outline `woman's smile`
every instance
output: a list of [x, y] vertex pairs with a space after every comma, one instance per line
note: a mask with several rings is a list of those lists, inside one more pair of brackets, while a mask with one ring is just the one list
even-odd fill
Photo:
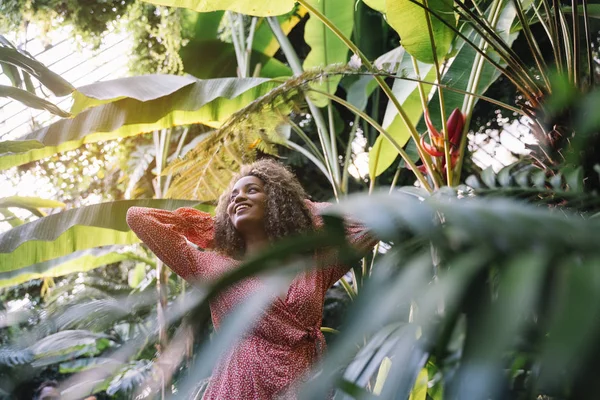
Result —
[[264, 230], [264, 219], [266, 212], [266, 205], [267, 197], [263, 181], [257, 177], [253, 176], [245, 176], [236, 182], [232, 190], [228, 207], [228, 213], [232, 223], [236, 229], [244, 234], [255, 234], [259, 230]]

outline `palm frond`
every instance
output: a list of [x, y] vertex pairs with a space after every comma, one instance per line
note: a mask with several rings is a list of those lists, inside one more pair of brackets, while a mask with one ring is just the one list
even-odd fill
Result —
[[347, 68], [344, 66], [334, 66], [324, 70], [320, 69], [311, 70], [284, 82], [279, 86], [251, 103], [231, 116], [222, 126], [204, 139], [182, 159], [172, 162], [162, 174], [172, 174], [175, 178], [166, 196], [198, 199], [203, 201], [216, 200], [240, 165], [254, 160], [258, 151], [269, 154], [276, 154], [276, 145], [285, 143], [287, 136], [285, 125], [288, 114], [303, 102], [303, 92], [311, 82], [318, 81]]

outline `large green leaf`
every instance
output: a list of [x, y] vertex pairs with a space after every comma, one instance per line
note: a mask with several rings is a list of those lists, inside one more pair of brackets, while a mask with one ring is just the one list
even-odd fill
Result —
[[58, 201], [34, 197], [8, 196], [10, 197], [0, 198], [0, 208], [13, 207], [26, 209], [38, 216], [46, 216], [39, 208], [64, 208], [66, 205], [63, 203]]
[[[201, 80], [191, 77], [178, 77], [162, 75], [148, 75], [99, 83], [80, 88], [75, 98], [74, 110], [84, 110], [72, 119], [64, 119], [26, 135], [18, 140], [0, 142], [0, 169], [4, 169], [41, 159], [57, 153], [78, 148], [81, 144], [131, 136], [158, 129], [187, 124], [200, 123], [214, 127], [218, 126], [233, 113], [273, 88], [278, 84], [263, 78], [228, 78]], [[19, 154], [11, 153], [15, 148], [28, 150]]]
[[[305, 41], [312, 49], [304, 61], [303, 66], [305, 70], [317, 67], [323, 67], [338, 63], [346, 63], [348, 59], [348, 49], [344, 43], [329, 29], [318, 19], [312, 16], [306, 24], [304, 37]], [[351, 35], [354, 23], [354, 5], [346, 0], [309, 0], [309, 3], [325, 16], [347, 37]], [[341, 76], [330, 78], [323, 83], [315, 86], [320, 90], [326, 91], [333, 94], [336, 90]], [[313, 98], [319, 106], [323, 106], [328, 103], [325, 98], [313, 94]]]
[[138, 206], [168, 209], [196, 205], [198, 201], [182, 200], [124, 200], [87, 206], [50, 215], [32, 222], [18, 226], [0, 235], [0, 272], [14, 271], [24, 267], [65, 256], [74, 252], [100, 246], [120, 244], [130, 244], [139, 242], [135, 234], [131, 232], [125, 220], [127, 210], [132, 206]]
[[[410, 0], [386, 0], [385, 11], [388, 22], [400, 34], [402, 47], [420, 61], [428, 63], [434, 63], [433, 52], [427, 22], [427, 16], [424, 9]], [[454, 32], [436, 17], [431, 15], [431, 24], [437, 57], [440, 62], [445, 58], [451, 46], [454, 36]], [[451, 25], [456, 26], [456, 19], [453, 10], [453, 1], [441, 0], [428, 0], [427, 4], [429, 8]], [[424, 4], [424, 0], [419, 0], [420, 4]]]
[[363, 2], [373, 9], [382, 13], [385, 13], [385, 6], [386, 0], [363, 0]]
[[201, 12], [224, 10], [232, 11], [248, 15], [261, 16], [272, 16], [284, 14], [290, 11], [295, 4], [295, 0], [279, 0], [275, 1], [265, 0], [143, 0], [146, 2], [158, 5], [186, 8]]
[[[399, 79], [395, 80], [392, 90], [400, 103], [412, 124], [416, 125], [422, 117], [423, 111], [417, 82]], [[384, 172], [394, 162], [398, 155], [397, 151], [390, 141], [380, 134], [369, 154], [369, 173], [371, 177], [377, 176]], [[410, 133], [406, 126], [400, 117], [394, 105], [390, 102], [387, 107], [382, 126], [396, 141], [400, 146], [404, 146], [410, 138]], [[410, 54], [404, 53], [399, 66], [399, 76], [415, 79], [416, 75], [413, 68]], [[431, 64], [418, 63], [419, 67], [419, 72], [423, 81], [431, 81], [435, 80], [435, 70]], [[429, 93], [432, 85], [423, 85], [425, 94]]]
[[[458, 52], [447, 71], [442, 78], [442, 83], [446, 85], [451, 85], [454, 89], [466, 90], [469, 82], [471, 71], [475, 65], [476, 51], [469, 45], [460, 39], [456, 45]], [[510, 29], [516, 17], [516, 11], [512, 2], [507, 2], [501, 13], [495, 29], [510, 47], [517, 37], [519, 33], [510, 33]], [[483, 94], [500, 75], [500, 72], [486, 61], [485, 62], [478, 83], [476, 93]], [[456, 108], [462, 108], [465, 95], [453, 91], [445, 90], [444, 95], [446, 118]], [[436, 126], [441, 127], [441, 117], [439, 105], [439, 94], [437, 90], [428, 105], [432, 121]], [[466, 26], [462, 31], [466, 36], [478, 43], [480, 39], [475, 35], [470, 27]], [[490, 56], [502, 65], [497, 54], [491, 52]], [[422, 130], [426, 130], [425, 126], [422, 121], [418, 127]]]
[[5, 272], [0, 272], [0, 288], [14, 286], [33, 279], [40, 279], [50, 277], [58, 277], [77, 272], [89, 271], [98, 267], [114, 263], [136, 257], [130, 253], [120, 253], [112, 246], [84, 250], [72, 253], [66, 256], [39, 263], [18, 269]]
[[16, 49], [8, 47], [0, 47], [0, 61], [3, 63], [12, 65], [22, 69], [23, 71], [28, 73], [36, 78], [58, 96], [65, 96], [71, 93], [74, 89], [72, 85], [57, 74], [53, 72], [36, 60], [21, 53]]
[[[210, 78], [229, 77], [236, 77], [238, 65], [233, 44], [214, 39], [200, 41], [192, 40], [182, 48], [179, 53], [183, 62], [185, 72], [202, 79]], [[258, 64], [260, 64], [260, 77], [264, 77], [273, 78], [292, 75], [291, 69], [280, 61], [257, 51], [252, 51], [251, 56], [251, 64], [250, 71], [254, 71]], [[203, 62], [197, 62], [200, 58]]]
[[[266, 20], [262, 19], [258, 21], [252, 45], [253, 49], [268, 56], [273, 56], [280, 47], [279, 43], [275, 37], [269, 25]], [[287, 14], [279, 16], [277, 18], [279, 22], [282, 32], [287, 35], [303, 18], [306, 15], [307, 11], [304, 7], [297, 8]]]

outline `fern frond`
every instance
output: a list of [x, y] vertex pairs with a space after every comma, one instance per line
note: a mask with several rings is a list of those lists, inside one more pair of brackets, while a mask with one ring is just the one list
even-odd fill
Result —
[[299, 108], [304, 100], [304, 92], [312, 82], [318, 82], [331, 76], [342, 73], [347, 70], [347, 66], [335, 66], [325, 69], [314, 69], [285, 81], [282, 84], [235, 113], [218, 129], [187, 153], [184, 158], [173, 162], [165, 169], [164, 174], [173, 174], [174, 179], [167, 193], [167, 197], [190, 198], [206, 201], [216, 200], [228, 183], [233, 172], [237, 171], [242, 164], [254, 161], [258, 151], [273, 155], [277, 154], [277, 144], [283, 144], [289, 135], [284, 127], [290, 112], [302, 112]]
[[34, 359], [34, 355], [32, 351], [28, 349], [20, 349], [2, 348], [0, 351], [0, 365], [11, 367], [30, 363]]

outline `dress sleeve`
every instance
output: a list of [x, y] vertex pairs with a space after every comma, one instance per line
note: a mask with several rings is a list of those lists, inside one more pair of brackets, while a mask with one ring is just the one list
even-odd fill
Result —
[[[375, 246], [378, 241], [367, 229], [364, 225], [357, 221], [349, 218], [345, 218], [346, 236], [351, 245], [360, 251], [367, 251]], [[327, 252], [324, 254], [320, 255], [327, 263], [323, 270], [325, 275], [326, 289], [330, 287], [348, 272], [350, 266], [343, 264], [337, 260], [338, 258], [335, 253]], [[322, 227], [323, 223], [320, 213], [332, 203], [320, 202], [315, 202], [304, 200], [309, 209], [313, 217], [314, 224], [318, 228]]]
[[214, 221], [210, 214], [191, 208], [180, 208], [174, 211], [139, 207], [130, 207], [127, 213], [127, 223], [140, 239], [168, 266], [176, 273], [185, 279], [193, 281], [198, 278], [204, 278], [215, 275], [217, 264], [226, 257], [212, 251], [201, 251], [195, 248], [188, 241], [204, 249], [212, 249], [214, 242]]

